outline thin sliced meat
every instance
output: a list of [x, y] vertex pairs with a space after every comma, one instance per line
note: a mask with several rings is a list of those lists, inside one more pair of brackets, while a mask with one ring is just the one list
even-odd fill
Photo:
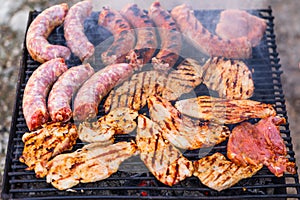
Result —
[[220, 98], [233, 99], [249, 99], [253, 95], [254, 91], [254, 82], [252, 78], [252, 74], [247, 65], [243, 61], [235, 60], [231, 60], [219, 57], [215, 57], [208, 60], [203, 67], [203, 82], [209, 89], [217, 92]]
[[169, 100], [176, 100], [182, 95], [190, 92], [199, 85], [201, 84], [202, 80], [202, 76], [201, 67], [198, 62], [192, 59], [187, 58], [178, 66], [176, 70], [172, 70], [169, 74], [162, 73], [154, 70], [150, 71], [146, 71], [134, 74], [131, 78], [118, 87], [117, 87], [111, 91], [104, 104], [105, 111], [106, 113], [115, 108], [120, 107], [128, 107], [134, 110], [139, 110], [145, 106], [147, 102], [148, 97], [155, 95], [160, 95]]
[[182, 114], [202, 120], [211, 121], [222, 124], [231, 124], [238, 123], [251, 118], [263, 118], [276, 115], [276, 111], [271, 104], [267, 104], [252, 100], [231, 100], [206, 96], [199, 96], [195, 98], [186, 99], [175, 102], [175, 106]]
[[47, 164], [48, 173], [46, 177], [47, 183], [51, 183], [54, 187], [60, 190], [65, 190], [70, 188], [80, 183], [87, 183], [99, 181], [107, 178], [118, 170], [119, 167], [122, 162], [133, 155], [136, 151], [136, 147], [135, 143], [131, 142], [120, 142], [108, 146], [104, 146], [100, 143], [94, 143], [86, 145], [82, 148], [72, 153], [62, 154], [57, 156], [53, 159]]
[[264, 164], [275, 175], [279, 177], [283, 176], [284, 172], [288, 172], [292, 174], [296, 174], [295, 163], [293, 162], [289, 162], [288, 158], [286, 158], [287, 154], [286, 146], [280, 134], [279, 125], [286, 123], [285, 118], [277, 116], [272, 116], [264, 119], [261, 119], [258, 123], [253, 125], [248, 122], [244, 122], [237, 126], [233, 129], [232, 134], [229, 138], [227, 149], [227, 155], [229, 159], [238, 164], [245, 166], [249, 164], [256, 165]]
[[157, 96], [153, 96], [148, 99], [148, 106], [150, 113], [151, 119], [157, 123], [158, 123], [162, 130], [163, 137], [169, 141], [174, 145], [182, 149], [197, 149], [203, 147], [210, 147], [222, 142], [226, 140], [230, 133], [230, 131], [228, 127], [210, 122], [206, 123], [200, 123], [193, 122], [190, 118], [182, 116], [180, 112], [173, 107], [171, 103], [164, 99]]
[[145, 164], [153, 175], [161, 182], [167, 185], [172, 186], [183, 180], [188, 177], [192, 176], [193, 170], [192, 162], [187, 159], [181, 154], [179, 150], [172, 146], [168, 141], [164, 139], [162, 135], [162, 131], [158, 125], [147, 117], [140, 115], [138, 118], [138, 124], [136, 140], [141, 159]]
[[40, 129], [32, 132], [25, 133], [22, 138], [24, 145], [22, 156], [19, 158], [20, 162], [24, 163], [28, 166], [26, 169], [35, 171], [37, 177], [44, 177], [47, 172], [45, 168], [48, 161], [53, 157], [65, 151], [72, 149], [73, 145], [75, 145], [78, 135], [76, 125], [69, 123], [55, 122], [57, 123], [53, 123], [45, 125]]
[[216, 153], [212, 155], [205, 157], [193, 162], [194, 168], [194, 173], [193, 175], [198, 177], [201, 182], [205, 185], [215, 190], [220, 191], [227, 189], [239, 182], [240, 180], [251, 177], [257, 173], [263, 166], [262, 164], [256, 166], [254, 165], [248, 165], [246, 166], [238, 165], [226, 159], [224, 155], [220, 153]]
[[127, 134], [135, 130], [136, 126], [135, 120], [138, 116], [138, 112], [125, 107], [121, 107], [115, 109], [111, 111], [106, 115], [100, 118], [95, 122], [90, 123], [88, 122], [83, 122], [79, 124], [78, 132], [80, 140], [84, 142], [101, 142], [108, 143], [113, 140], [113, 136], [116, 134]]

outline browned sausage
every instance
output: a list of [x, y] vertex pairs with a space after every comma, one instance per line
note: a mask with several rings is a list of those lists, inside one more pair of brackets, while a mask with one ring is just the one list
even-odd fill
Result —
[[33, 130], [39, 128], [43, 124], [47, 122], [49, 118], [49, 115], [46, 104], [46, 98], [50, 89], [59, 76], [67, 70], [67, 66], [62, 58], [58, 58], [50, 60], [44, 63], [36, 69], [30, 77], [27, 83], [24, 91], [23, 102], [22, 101], [23, 107], [23, 113], [29, 130]]
[[72, 116], [72, 110], [70, 104], [72, 98], [74, 94], [85, 81], [94, 73], [94, 69], [88, 64], [84, 64], [86, 65], [81, 65], [68, 69], [65, 73], [60, 76], [53, 86], [49, 94], [48, 101], [48, 108], [50, 116], [53, 121], [61, 121], [66, 122], [70, 120]]
[[122, 15], [117, 11], [107, 7], [104, 7], [99, 16], [98, 23], [98, 24], [102, 26], [112, 33], [114, 40], [111, 46], [101, 55], [102, 59], [103, 62], [108, 65], [117, 63], [121, 63], [126, 62], [126, 56], [128, 55], [129, 51], [133, 49], [135, 44], [135, 33], [133, 29], [131, 29], [130, 25], [126, 19], [122, 17]]
[[74, 120], [82, 121], [92, 119], [97, 117], [98, 110], [98, 106], [103, 98], [103, 97], [107, 95], [108, 93], [113, 87], [127, 79], [133, 72], [134, 67], [132, 65], [125, 63], [121, 63], [117, 64], [113, 64], [108, 66], [97, 72], [86, 81], [79, 90], [76, 96], [74, 103], [74, 111], [73, 116]]
[[81, 61], [83, 61], [87, 59], [93, 55], [95, 50], [93, 44], [89, 42], [89, 41], [84, 32], [84, 21], [87, 17], [91, 15], [92, 9], [92, 2], [88, 0], [86, 0], [78, 3], [72, 6], [69, 11], [66, 17], [64, 25], [64, 35], [68, 46], [72, 51], [75, 55], [79, 57]]
[[46, 9], [36, 17], [30, 25], [27, 32], [26, 39], [26, 46], [29, 53], [33, 59], [41, 63], [43, 63], [54, 58], [60, 57], [65, 59], [69, 59], [71, 52], [67, 47], [60, 45], [53, 45], [48, 42], [47, 39], [50, 34], [55, 28], [63, 23], [66, 15], [68, 11], [68, 6], [65, 2], [64, 4], [56, 5]]
[[152, 21], [149, 17], [147, 12], [145, 10], [141, 10], [137, 5], [138, 4], [130, 4], [128, 5], [122, 9], [121, 13], [123, 17], [127, 19], [134, 29], [136, 33], [136, 44], [133, 50], [132, 51], [136, 54], [137, 58], [137, 64], [141, 67], [150, 61], [157, 48], [157, 44], [156, 31], [154, 25]]
[[187, 38], [191, 45], [198, 49], [205, 54], [211, 56], [216, 56], [216, 57], [220, 56], [228, 58], [233, 58], [237, 59], [241, 58], [247, 58], [251, 57], [252, 53], [252, 48], [251, 44], [247, 38], [248, 37], [242, 37], [235, 39], [228, 40], [224, 40], [209, 32], [201, 23], [195, 16], [193, 10], [187, 5], [183, 4], [174, 8], [171, 13], [171, 14], [180, 30], [183, 34]]
[[153, 67], [159, 70], [168, 70], [173, 67], [177, 60], [179, 56], [181, 49], [182, 45], [182, 41], [181, 34], [175, 23], [175, 22], [168, 11], [162, 8], [159, 2], [154, 2], [150, 8], [149, 16], [154, 22], [158, 30], [160, 36], [161, 42], [160, 50], [156, 56], [152, 59]]

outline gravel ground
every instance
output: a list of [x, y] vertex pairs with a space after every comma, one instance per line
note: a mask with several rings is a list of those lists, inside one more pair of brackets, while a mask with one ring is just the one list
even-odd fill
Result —
[[[299, 17], [300, 1], [286, 0], [261, 0], [249, 1], [232, 0], [228, 1], [224, 0], [216, 0], [212, 1], [208, 0], [200, 1], [189, 0], [184, 2], [188, 3], [198, 2], [196, 8], [202, 9], [205, 8], [265, 8], [271, 5], [275, 19], [275, 28], [276, 40], [281, 64], [284, 72], [282, 76], [282, 81], [285, 93], [291, 132], [298, 165], [300, 160], [300, 128], [298, 125], [300, 121], [300, 88], [299, 52], [300, 48], [300, 32]], [[17, 76], [20, 64], [25, 30], [27, 22], [28, 12], [35, 9], [41, 10], [53, 5], [64, 1], [59, 0], [53, 1], [39, 0], [20, 0], [14, 1], [0, 0], [0, 74], [0, 128], [0, 172], [2, 175], [4, 163], [6, 147], [8, 139], [12, 112], [15, 99], [15, 95]], [[96, 9], [100, 9], [104, 5], [111, 3], [117, 5], [116, 8], [121, 7], [120, 1], [112, 0], [108, 1], [102, 0], [101, 3], [95, 4]], [[171, 7], [176, 5], [170, 1], [161, 1], [165, 7]], [[152, 1], [143, 1], [143, 5], [148, 6]], [[78, 1], [68, 1], [69, 6], [73, 4]], [[132, 2], [141, 3], [136, 1], [129, 1]]]

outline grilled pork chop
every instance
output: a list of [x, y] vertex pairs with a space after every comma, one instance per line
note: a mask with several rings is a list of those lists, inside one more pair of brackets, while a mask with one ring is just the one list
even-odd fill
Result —
[[245, 11], [241, 10], [228, 9], [221, 12], [220, 16], [220, 20], [216, 27], [216, 34], [220, 36], [222, 38], [227, 40], [234, 39], [241, 37], [247, 37], [253, 47], [258, 45], [260, 42], [262, 38], [267, 27], [267, 26], [266, 22], [262, 19], [251, 14]]
[[138, 120], [138, 124], [136, 140], [138, 148], [140, 152], [140, 158], [145, 164], [153, 175], [161, 182], [167, 185], [172, 186], [183, 180], [187, 177], [192, 176], [193, 172], [192, 162], [185, 158], [174, 146], [164, 139], [162, 135], [162, 131], [157, 124], [148, 118], [142, 115], [139, 115]]
[[273, 116], [260, 120], [257, 124], [253, 125], [248, 122], [244, 122], [233, 129], [232, 134], [229, 138], [227, 149], [227, 155], [229, 159], [238, 164], [245, 166], [248, 164], [257, 165], [263, 164], [267, 166], [270, 171], [278, 177], [282, 176], [284, 172], [296, 173], [295, 167], [295, 163], [289, 162], [286, 157], [287, 153], [285, 144], [280, 134], [279, 125], [286, 123], [285, 118], [277, 116]]
[[199, 119], [204, 120], [211, 121], [222, 124], [231, 124], [238, 123], [251, 118], [263, 118], [276, 115], [276, 112], [272, 105], [259, 102], [251, 100], [231, 100], [211, 97], [209, 96], [199, 96], [194, 98], [177, 101], [175, 104], [175, 106], [182, 114]]
[[31, 132], [23, 134], [22, 140], [24, 143], [24, 149], [21, 157], [19, 158], [20, 162], [24, 163], [28, 166], [26, 169], [35, 171], [37, 177], [44, 177], [46, 174], [45, 167], [48, 161], [53, 157], [63, 152], [71, 149], [76, 142], [78, 135], [76, 125], [69, 123], [56, 122], [56, 123], [47, 124], [43, 125], [41, 129]]
[[171, 71], [168, 75], [157, 71], [146, 71], [138, 73], [133, 75], [130, 80], [126, 81], [121, 85], [113, 90], [112, 90], [104, 104], [105, 111], [106, 113], [118, 107], [128, 107], [134, 110], [139, 110], [146, 105], [148, 97], [154, 95], [161, 95], [165, 98], [169, 100], [174, 100], [178, 98], [183, 94], [188, 93], [191, 91], [202, 82], [202, 77], [201, 67], [198, 62], [192, 59], [188, 58], [179, 65], [176, 70]]
[[56, 188], [60, 190], [68, 189], [80, 183], [85, 183], [98, 181], [107, 178], [118, 170], [120, 164], [125, 160], [133, 155], [136, 151], [136, 147], [135, 143], [131, 142], [120, 142], [108, 146], [104, 146], [100, 143], [94, 143], [86, 145], [83, 148], [71, 153], [58, 155], [47, 164], [48, 173], [46, 177], [46, 181], [51, 184]]
[[229, 188], [234, 185], [242, 179], [251, 177], [264, 166], [262, 164], [256, 165], [258, 166], [253, 165], [241, 166], [243, 165], [238, 165], [226, 159], [224, 155], [218, 152], [210, 156], [207, 156], [198, 160], [193, 162], [194, 168], [194, 176], [197, 176], [202, 183], [212, 189], [219, 191]]
[[228, 127], [208, 122], [206, 123], [199, 123], [193, 122], [190, 118], [181, 116], [180, 112], [173, 107], [171, 103], [164, 99], [157, 96], [153, 96], [148, 99], [148, 106], [150, 113], [151, 119], [159, 124], [162, 130], [162, 136], [169, 141], [174, 145], [182, 149], [197, 149], [201, 147], [208, 147], [223, 142], [229, 136], [230, 132]]
[[244, 62], [236, 60], [231, 60], [219, 57], [215, 57], [208, 60], [203, 67], [203, 83], [211, 90], [217, 91], [220, 98], [235, 99], [246, 99], [250, 98], [253, 94], [254, 90], [254, 83], [252, 78], [252, 74], [248, 67], [246, 66]]
[[113, 143], [113, 136], [116, 134], [127, 134], [133, 131], [136, 127], [136, 123], [134, 120], [138, 117], [138, 112], [125, 107], [121, 107], [113, 110], [106, 115], [100, 118], [95, 122], [89, 123], [91, 122], [82, 122], [79, 126], [78, 130], [79, 138], [84, 142], [90, 142], [88, 143], [96, 142]]

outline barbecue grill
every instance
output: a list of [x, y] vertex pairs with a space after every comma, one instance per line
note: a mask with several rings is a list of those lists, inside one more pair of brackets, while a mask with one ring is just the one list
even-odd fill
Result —
[[[143, 168], [142, 163], [138, 158], [130, 160], [123, 164], [119, 171], [107, 179], [93, 183], [80, 184], [67, 191], [59, 191], [46, 182], [45, 179], [37, 179], [33, 171], [25, 171], [26, 166], [18, 161], [22, 153], [24, 145], [21, 139], [23, 134], [28, 131], [22, 111], [22, 99], [25, 86], [28, 79], [32, 73], [40, 64], [30, 58], [24, 44], [23, 57], [19, 74], [17, 86], [16, 99], [9, 140], [7, 154], [3, 184], [2, 199], [74, 199], [78, 198], [83, 199], [230, 199], [271, 198], [275, 199], [300, 198], [300, 187], [298, 174], [293, 175], [287, 174], [279, 178], [275, 176], [265, 167], [252, 177], [247, 179], [242, 180], [234, 186], [221, 192], [214, 191], [201, 184], [199, 180], [195, 177], [191, 177], [170, 188], [157, 181], [151, 173], [139, 169]], [[255, 92], [251, 99], [274, 105], [278, 115], [285, 117], [288, 123], [280, 126], [280, 131], [287, 147], [289, 161], [295, 162], [293, 147], [291, 140], [284, 97], [280, 77], [282, 73], [275, 42], [274, 25], [271, 7], [266, 9], [254, 10], [248, 10], [253, 14], [258, 16], [266, 20], [268, 27], [260, 45], [253, 49], [253, 57], [244, 61], [253, 72], [253, 78], [255, 85]], [[109, 33], [97, 27], [97, 13], [93, 13], [91, 18], [88, 19], [85, 24], [85, 30], [89, 39], [96, 45], [109, 36]], [[194, 13], [208, 29], [213, 32], [221, 10], [199, 10]], [[53, 32], [49, 38], [50, 42], [56, 44], [65, 44], [62, 27], [58, 27]], [[226, 153], [226, 141], [210, 149], [210, 153], [217, 152]], [[183, 155], [192, 160], [199, 159], [201, 154], [197, 151], [186, 151]], [[80, 64], [80, 60], [76, 57], [72, 55], [71, 59], [67, 62], [68, 66], [72, 66]], [[28, 26], [39, 13], [35, 11], [29, 13]], [[121, 135], [117, 137], [117, 141], [124, 140], [131, 140], [132, 136]], [[137, 168], [136, 172], [125, 170], [126, 168]], [[80, 148], [83, 144], [79, 141], [74, 148]], [[253, 122], [259, 121], [252, 118]]]

